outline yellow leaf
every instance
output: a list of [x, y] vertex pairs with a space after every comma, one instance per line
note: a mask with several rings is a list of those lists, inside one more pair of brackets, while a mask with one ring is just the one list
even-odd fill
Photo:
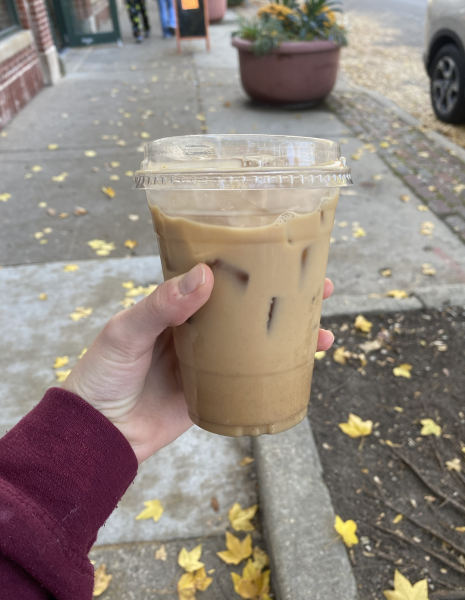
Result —
[[196, 119], [198, 119], [200, 121], [205, 121], [206, 119], [205, 115], [204, 115], [200, 113], [196, 115]]
[[92, 314], [93, 310], [92, 308], [77, 307], [74, 312], [70, 314], [70, 318], [74, 321], [78, 321], [81, 319], [85, 318], [91, 314]]
[[423, 436], [434, 435], [437, 437], [441, 437], [442, 428], [437, 424], [436, 424], [434, 420], [428, 418], [420, 420], [422, 427], [420, 434]]
[[195, 598], [196, 587], [195, 586], [195, 581], [193, 573], [184, 573], [181, 577], [178, 582], [177, 587], [178, 596], [179, 600], [194, 600]]
[[410, 379], [411, 375], [410, 371], [414, 368], [410, 364], [406, 363], [402, 363], [399, 367], [394, 367], [393, 372], [394, 376], [398, 377], [402, 377]]
[[357, 524], [352, 520], [348, 520], [345, 522], [336, 514], [334, 527], [336, 531], [342, 538], [345, 545], [350, 548], [354, 545], [358, 544], [359, 541], [356, 535], [357, 528]]
[[245, 567], [243, 568], [242, 577], [236, 573], [231, 573], [235, 592], [245, 600], [264, 600], [268, 597], [270, 576], [270, 571], [268, 570], [262, 572], [254, 566], [254, 564], [250, 558]]
[[326, 357], [326, 352], [324, 351], [319, 351], [315, 353], [315, 359], [317, 360], [321, 360]]
[[150, 138], [150, 134], [147, 132], [142, 132], [140, 135], [140, 137], [146, 139]]
[[155, 283], [146, 287], [141, 286], [135, 287], [127, 292], [126, 293], [126, 297], [132, 298], [135, 297], [142, 295], [148, 296], [151, 293], [158, 287]]
[[156, 82], [158, 81], [158, 77], [156, 76], [152, 76], [151, 81], [155, 83]]
[[361, 227], [358, 227], [353, 230], [352, 236], [356, 238], [365, 237], [366, 235], [366, 234], [365, 230]]
[[82, 358], [87, 351], [89, 349], [86, 347], [84, 347], [80, 354], [79, 353], [78, 360], [80, 360]]
[[403, 518], [403, 516], [402, 514], [398, 514], [393, 520], [392, 522], [395, 524], [399, 523]]
[[333, 360], [339, 364], [344, 365], [347, 363], [347, 358], [345, 354], [346, 352], [345, 346], [341, 346], [334, 351], [333, 356]]
[[64, 382], [67, 378], [71, 372], [71, 369], [67, 369], [69, 370], [57, 370], [55, 373], [56, 377], [56, 381], [59, 383]]
[[134, 172], [130, 170], [129, 170], [125, 172], [125, 176], [132, 177], [134, 176]]
[[132, 281], [122, 282], [122, 287], [126, 289], [133, 289], [134, 287], [134, 283]]
[[429, 208], [425, 205], [417, 205], [417, 210], [421, 212], [428, 212], [429, 210]]
[[253, 551], [253, 563], [256, 568], [261, 571], [270, 564], [269, 557], [266, 552], [261, 550], [259, 547], [255, 547]]
[[46, 228], [44, 228], [43, 231], [45, 234], [48, 234], [52, 232], [52, 229], [48, 227]]
[[106, 567], [104, 563], [95, 570], [94, 575], [94, 580], [93, 595], [94, 597], [99, 596], [107, 589], [112, 578], [112, 574], [106, 574]]
[[110, 176], [110, 180], [114, 181], [118, 181], [120, 179], [119, 175], [114, 174]]
[[68, 356], [64, 356], [62, 357], [57, 357], [55, 360], [53, 367], [54, 369], [58, 369], [62, 367], [67, 365], [69, 362], [69, 358]]
[[48, 243], [48, 240], [44, 239], [42, 239], [39, 241], [40, 242], [38, 243], [43, 245]]
[[386, 141], [381, 141], [383, 142], [379, 142], [381, 143], [379, 144], [381, 148], [386, 148], [390, 147], [390, 143]]
[[68, 173], [66, 172], [64, 172], [57, 176], [53, 176], [52, 179], [55, 182], [61, 182], [65, 181], [68, 175]]
[[34, 233], [34, 239], [39, 239], [43, 238], [44, 234], [43, 232], [38, 232]]
[[363, 315], [357, 315], [356, 319], [354, 324], [355, 328], [365, 333], [369, 333], [371, 331], [373, 324], [366, 319]]
[[382, 592], [387, 600], [428, 600], [428, 586], [427, 579], [420, 580], [413, 587], [408, 580], [396, 568], [394, 576], [394, 590], [387, 590]]
[[1, 193], [0, 196], [0, 201], [2, 202], [6, 202], [12, 197], [11, 194], [7, 193]]
[[391, 277], [392, 273], [392, 270], [389, 268], [387, 268], [380, 271], [380, 275], [387, 278], [387, 277]]
[[421, 151], [417, 153], [418, 156], [424, 158], [428, 158], [430, 156], [428, 152], [424, 151]]
[[183, 547], [180, 552], [178, 558], [178, 564], [186, 571], [190, 573], [204, 567], [204, 564], [199, 560], [201, 556], [202, 552], [202, 544], [200, 544], [189, 552]]
[[422, 269], [422, 273], [423, 275], [432, 276], [436, 274], [436, 269], [429, 264], [428, 263], [424, 263], [421, 267]]
[[118, 145], [122, 147], [126, 146], [127, 145], [126, 141], [122, 140], [118, 140], [117, 142], [117, 146]]
[[39, 300], [40, 300], [44, 301], [48, 299], [48, 294], [46, 293], [42, 293], [38, 295]]
[[38, 207], [43, 208], [47, 207], [47, 203], [45, 202], [40, 202], [38, 205]]
[[31, 170], [36, 173], [42, 171], [42, 167], [38, 165], [34, 165]]
[[94, 157], [98, 154], [93, 150], [86, 150], [84, 153], [86, 157], [92, 158], [90, 157]]
[[115, 197], [115, 191], [112, 189], [114, 188], [102, 186], [101, 191], [111, 199]]
[[51, 144], [50, 144], [46, 147], [50, 150], [55, 150], [59, 148], [58, 144], [53, 143]]
[[375, 174], [374, 176], [373, 174], [373, 180], [378, 181], [382, 180], [383, 179], [383, 175], [379, 174]]
[[63, 271], [66, 272], [73, 272], [78, 270], [79, 268], [79, 266], [75, 264], [68, 264], [63, 267]]
[[111, 161], [110, 164], [110, 165], [112, 168], [116, 168], [120, 166], [120, 162], [115, 161]]
[[373, 423], [371, 420], [364, 421], [356, 415], [349, 413], [348, 423], [340, 423], [339, 428], [347, 435], [352, 438], [356, 438], [370, 435], [372, 433]]
[[131, 249], [135, 248], [138, 244], [138, 242], [137, 241], [128, 239], [128, 240], [125, 241], [124, 246], [130, 249]]
[[108, 256], [111, 251], [115, 250], [115, 246], [113, 242], [108, 242], [108, 243], [103, 240], [99, 240], [95, 239], [88, 242], [88, 245], [94, 250], [95, 250], [97, 255], [102, 256]]
[[205, 591], [209, 587], [213, 580], [210, 576], [208, 578], [204, 567], [202, 567], [194, 572], [194, 578], [195, 588], [200, 591]]
[[403, 446], [400, 444], [396, 444], [391, 441], [389, 439], [385, 441], [386, 445], [393, 448], [399, 448]]
[[226, 545], [227, 549], [226, 551], [218, 552], [217, 554], [222, 560], [228, 564], [238, 564], [243, 560], [251, 556], [252, 552], [252, 539], [249, 533], [242, 541], [231, 533], [226, 530]]
[[164, 511], [163, 507], [158, 499], [153, 500], [144, 502], [145, 509], [139, 514], [134, 518], [137, 520], [143, 520], [153, 518], [154, 521], [157, 522], [159, 521]]
[[410, 201], [410, 196], [406, 195], [400, 195], [400, 199], [404, 202], [406, 203]]
[[391, 290], [386, 293], [386, 296], [395, 298], [396, 299], [404, 299], [409, 297], [408, 293], [402, 290]]
[[258, 504], [257, 504], [243, 510], [239, 503], [235, 503], [228, 512], [228, 516], [232, 527], [235, 531], [254, 531], [254, 527], [250, 520], [254, 517], [256, 513], [258, 508]]
[[455, 530], [459, 532], [465, 532], [465, 526], [458, 526], [460, 527], [455, 527]]
[[239, 463], [240, 466], [246, 466], [253, 463], [254, 462], [254, 458], [249, 456], [247, 456], [243, 458]]
[[129, 298], [127, 297], [118, 303], [121, 305], [126, 309], [136, 304], [136, 302], [133, 298]]
[[434, 227], [434, 223], [426, 221], [427, 222], [423, 222], [420, 229], [420, 233], [424, 235], [432, 235]]
[[447, 470], [460, 472], [462, 471], [462, 467], [461, 462], [459, 458], [455, 458], [451, 460], [445, 462]]
[[404, 412], [404, 409], [402, 407], [394, 406], [394, 410], [400, 413]]
[[155, 559], [158, 560], [166, 561], [167, 557], [167, 554], [166, 549], [164, 544], [163, 544], [156, 550], [155, 555]]

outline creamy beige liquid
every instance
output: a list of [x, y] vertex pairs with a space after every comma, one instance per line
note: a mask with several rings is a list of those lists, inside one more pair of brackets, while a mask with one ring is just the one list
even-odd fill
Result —
[[230, 436], [255, 435], [280, 432], [298, 424], [306, 415], [319, 327], [324, 282], [330, 239], [338, 197], [337, 193], [321, 209], [308, 214], [285, 213], [277, 222], [261, 227], [232, 227], [208, 224], [182, 217], [166, 216], [155, 206], [151, 206], [154, 227], [158, 235], [164, 278], [168, 279], [187, 271], [199, 262], [207, 263], [213, 270], [215, 281], [211, 299], [184, 324], [174, 329], [175, 341], [189, 414], [194, 423], [211, 432]]

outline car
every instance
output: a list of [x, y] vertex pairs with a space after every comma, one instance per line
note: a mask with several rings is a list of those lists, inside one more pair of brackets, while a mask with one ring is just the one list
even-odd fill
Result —
[[459, 124], [465, 122], [465, 2], [461, 0], [428, 0], [426, 17], [424, 62], [430, 81], [430, 90], [432, 106], [437, 118], [447, 123]]

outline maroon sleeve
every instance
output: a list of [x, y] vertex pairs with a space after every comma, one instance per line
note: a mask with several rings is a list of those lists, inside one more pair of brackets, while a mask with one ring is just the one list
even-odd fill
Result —
[[48, 390], [41, 402], [0, 440], [0, 587], [2, 600], [91, 600], [93, 587], [93, 568], [87, 556], [100, 528], [111, 513], [137, 473], [137, 460], [128, 442], [115, 426], [100, 413], [79, 397], [58, 388]]

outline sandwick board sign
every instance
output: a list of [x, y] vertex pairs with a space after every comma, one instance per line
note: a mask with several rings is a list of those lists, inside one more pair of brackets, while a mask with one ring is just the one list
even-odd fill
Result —
[[175, 0], [175, 5], [177, 21], [176, 31], [177, 47], [178, 53], [181, 53], [181, 40], [206, 39], [207, 50], [210, 51], [210, 45], [208, 25], [209, 24], [208, 9], [208, 0]]

